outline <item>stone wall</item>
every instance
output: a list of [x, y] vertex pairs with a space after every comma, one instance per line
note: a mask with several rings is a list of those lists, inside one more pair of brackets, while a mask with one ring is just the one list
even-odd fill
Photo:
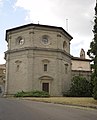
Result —
[[85, 77], [89, 82], [91, 79], [91, 77], [92, 71], [88, 71], [76, 70], [72, 70], [72, 77], [77, 76], [82, 76]]

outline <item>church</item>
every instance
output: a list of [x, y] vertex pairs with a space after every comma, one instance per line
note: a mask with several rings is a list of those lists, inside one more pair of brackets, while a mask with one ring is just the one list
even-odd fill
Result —
[[70, 43], [73, 38], [70, 34], [65, 31], [62, 27], [50, 26], [48, 25], [32, 24], [33, 23], [21, 26], [6, 30], [6, 40], [8, 44], [8, 49], [5, 53], [6, 65], [6, 75], [5, 90], [5, 94], [10, 95], [12, 95], [20, 91], [30, 91], [37, 90], [42, 91], [42, 90], [47, 92], [52, 96], [62, 96], [62, 93], [70, 88], [70, 85], [72, 76], [81, 74], [85, 76], [90, 78], [91, 73], [90, 64], [90, 60], [85, 58], [84, 50], [81, 50], [80, 58], [74, 57], [70, 54]]

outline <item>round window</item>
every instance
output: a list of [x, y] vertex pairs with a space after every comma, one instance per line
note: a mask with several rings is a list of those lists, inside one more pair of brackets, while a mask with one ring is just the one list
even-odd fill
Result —
[[20, 45], [24, 44], [24, 39], [20, 39], [19, 42]]
[[17, 44], [19, 45], [23, 45], [24, 43], [24, 38], [22, 38], [21, 36], [17, 38]]
[[48, 44], [48, 38], [43, 38], [42, 41], [44, 44]]

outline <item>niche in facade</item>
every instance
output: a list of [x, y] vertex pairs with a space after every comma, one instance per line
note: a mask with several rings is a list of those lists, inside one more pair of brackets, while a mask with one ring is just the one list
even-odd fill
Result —
[[65, 40], [63, 43], [63, 49], [66, 50], [67, 46], [67, 42]]

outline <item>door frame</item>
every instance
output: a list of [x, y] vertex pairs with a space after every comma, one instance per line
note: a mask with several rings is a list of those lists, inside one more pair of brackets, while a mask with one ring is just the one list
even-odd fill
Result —
[[48, 86], [50, 86], [49, 83], [50, 82], [42, 82], [42, 91], [48, 92], [49, 94], [49, 91], [50, 87]]

